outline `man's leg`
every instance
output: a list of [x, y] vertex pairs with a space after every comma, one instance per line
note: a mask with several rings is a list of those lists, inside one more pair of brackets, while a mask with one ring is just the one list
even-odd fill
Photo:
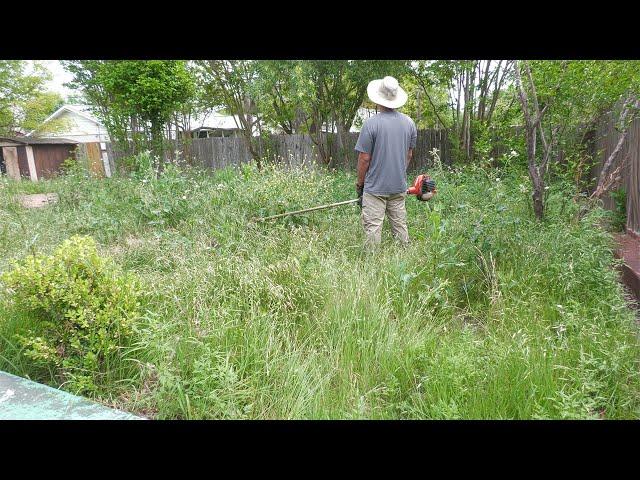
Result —
[[409, 238], [407, 226], [407, 218], [405, 204], [405, 200], [406, 194], [402, 193], [401, 194], [395, 195], [389, 197], [386, 206], [386, 211], [390, 224], [393, 236], [404, 245], [408, 244]]
[[365, 246], [368, 248], [381, 243], [381, 230], [385, 214], [386, 204], [385, 198], [366, 193], [363, 193], [362, 206], [362, 222], [365, 235]]

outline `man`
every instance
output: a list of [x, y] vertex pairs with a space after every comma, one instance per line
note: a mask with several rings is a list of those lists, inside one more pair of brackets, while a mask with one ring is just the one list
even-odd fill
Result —
[[380, 113], [366, 120], [363, 124], [355, 149], [359, 153], [358, 160], [356, 188], [358, 195], [361, 199], [362, 215], [362, 222], [366, 239], [365, 244], [369, 247], [380, 244], [382, 226], [385, 215], [388, 218], [393, 236], [405, 246], [409, 241], [406, 219], [405, 201], [407, 186], [406, 171], [416, 145], [417, 130], [412, 118], [395, 110], [406, 103], [407, 95], [395, 78], [388, 76], [382, 79], [370, 81], [367, 90], [369, 99], [379, 106]]

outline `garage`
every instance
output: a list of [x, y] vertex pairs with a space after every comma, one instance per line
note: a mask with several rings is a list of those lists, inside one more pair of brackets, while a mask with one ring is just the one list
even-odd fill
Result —
[[69, 158], [76, 158], [76, 150], [78, 142], [62, 138], [50, 139], [43, 139], [27, 137], [14, 138], [8, 137], [0, 137], [0, 171], [16, 181], [27, 177], [33, 181], [55, 177], [60, 173], [63, 162]]

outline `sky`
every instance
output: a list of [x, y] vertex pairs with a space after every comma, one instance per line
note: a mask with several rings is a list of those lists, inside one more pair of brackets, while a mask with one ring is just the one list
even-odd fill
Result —
[[47, 89], [59, 93], [65, 98], [76, 92], [63, 86], [64, 82], [69, 82], [72, 78], [71, 74], [64, 69], [58, 60], [44, 60], [40, 62], [46, 66], [53, 75], [53, 79], [49, 82], [47, 82]]

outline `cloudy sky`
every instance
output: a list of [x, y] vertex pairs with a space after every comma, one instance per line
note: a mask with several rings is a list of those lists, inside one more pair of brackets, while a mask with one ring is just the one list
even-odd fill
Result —
[[59, 61], [55, 60], [45, 60], [40, 62], [42, 63], [51, 71], [53, 78], [47, 85], [50, 90], [60, 93], [65, 98], [69, 95], [75, 92], [63, 86], [64, 82], [69, 82], [72, 78], [71, 74], [65, 71]]

